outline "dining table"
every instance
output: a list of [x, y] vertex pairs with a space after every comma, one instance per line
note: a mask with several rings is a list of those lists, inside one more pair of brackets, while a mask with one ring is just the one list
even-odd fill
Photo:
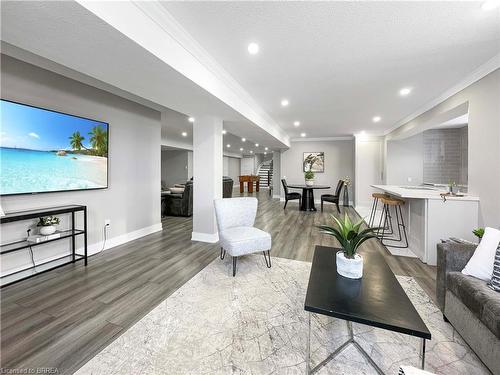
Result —
[[316, 185], [294, 184], [288, 184], [288, 188], [298, 189], [302, 189], [302, 196], [300, 210], [303, 211], [317, 211], [314, 200], [314, 189], [330, 189], [330, 186], [322, 185]]

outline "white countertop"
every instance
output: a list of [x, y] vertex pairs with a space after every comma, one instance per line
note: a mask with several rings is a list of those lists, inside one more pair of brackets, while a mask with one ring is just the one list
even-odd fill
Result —
[[[433, 187], [423, 187], [421, 188], [417, 187], [405, 188], [404, 186], [388, 185], [371, 185], [371, 187], [384, 191], [392, 195], [403, 198], [414, 199], [442, 199], [439, 193], [443, 193], [446, 191]], [[479, 201], [479, 197], [471, 196], [466, 194], [462, 197], [447, 196], [445, 200]]]

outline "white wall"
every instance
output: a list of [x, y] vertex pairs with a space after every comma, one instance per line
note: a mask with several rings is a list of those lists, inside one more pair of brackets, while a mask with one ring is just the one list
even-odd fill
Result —
[[162, 150], [161, 155], [161, 176], [162, 180], [167, 187], [171, 187], [175, 184], [179, 184], [184, 183], [191, 177], [189, 174], [189, 152], [184, 150]]
[[[109, 188], [104, 190], [55, 193], [1, 197], [1, 203], [4, 210], [10, 211], [69, 204], [82, 204], [88, 206], [88, 229], [89, 251], [97, 251], [102, 246], [104, 219], [111, 219], [108, 245], [114, 245], [161, 229], [160, 210], [160, 113], [119, 97], [3, 55], [2, 54], [1, 75], [2, 79], [1, 84], [2, 98], [90, 118], [109, 123]], [[38, 262], [55, 257], [66, 252], [69, 246], [61, 241], [37, 247], [35, 251], [35, 258]], [[23, 238], [31, 221], [1, 225], [2, 243]], [[2, 255], [2, 272], [22, 267], [30, 264], [28, 251]], [[68, 224], [67, 216], [63, 216], [61, 230]]]
[[[322, 185], [327, 185], [332, 188], [315, 192], [315, 199], [320, 199], [320, 194], [333, 193], [338, 182], [338, 180], [349, 175], [354, 182], [354, 140], [337, 140], [335, 141], [300, 141], [292, 142], [290, 148], [281, 154], [281, 178], [286, 178], [288, 184], [304, 184], [303, 157], [303, 152], [325, 152], [325, 173], [316, 173], [315, 178], [315, 184]], [[352, 199], [353, 186], [350, 190], [350, 199]], [[285, 193], [281, 190], [281, 197]]]
[[250, 157], [243, 157], [241, 160], [241, 165], [240, 172], [241, 170], [241, 175], [252, 175], [256, 173], [255, 171], [256, 165], [254, 156]]
[[419, 134], [405, 139], [389, 141], [387, 144], [386, 169], [386, 178], [385, 180], [388, 185], [420, 185], [423, 181], [423, 135]]
[[384, 172], [383, 157], [382, 159], [384, 142], [381, 137], [368, 137], [363, 136], [355, 138], [355, 207], [369, 207], [372, 203], [372, 193], [377, 191], [369, 185], [376, 184], [382, 184]]
[[241, 170], [240, 159], [226, 156], [224, 156], [223, 159], [223, 174], [224, 176], [228, 176], [232, 178], [234, 182], [234, 185], [239, 185], [239, 177], [241, 174]]
[[463, 114], [462, 107], [468, 110], [468, 190], [470, 194], [479, 196], [480, 202], [479, 225], [486, 225], [500, 228], [500, 201], [499, 197], [500, 189], [500, 69], [498, 69], [454, 95], [391, 133], [386, 137], [389, 139], [403, 136], [407, 133], [424, 131], [434, 126], [437, 119], [442, 123], [442, 118], [448, 113], [455, 112], [460, 108], [460, 113], [453, 114], [453, 118]]

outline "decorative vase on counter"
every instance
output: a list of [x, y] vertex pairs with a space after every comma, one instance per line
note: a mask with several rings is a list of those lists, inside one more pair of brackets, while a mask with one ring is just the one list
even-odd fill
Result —
[[39, 231], [41, 235], [47, 236], [52, 234], [56, 232], [56, 228], [54, 225], [50, 225], [48, 226], [41, 226]]
[[363, 258], [359, 254], [355, 254], [353, 258], [347, 258], [344, 253], [344, 251], [338, 251], [336, 254], [336, 258], [337, 272], [342, 276], [353, 279], [360, 279], [363, 274]]
[[305, 181], [305, 185], [308, 186], [313, 186], [314, 184], [314, 179], [306, 179]]

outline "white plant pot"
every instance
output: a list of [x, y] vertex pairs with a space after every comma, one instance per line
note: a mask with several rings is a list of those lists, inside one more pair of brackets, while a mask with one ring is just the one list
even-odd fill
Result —
[[336, 258], [337, 272], [342, 276], [353, 279], [358, 279], [362, 277], [363, 271], [363, 258], [359, 255], [357, 253], [353, 259], [346, 258], [343, 251], [336, 252]]
[[307, 180], [306, 178], [305, 183], [305, 185], [308, 186], [313, 186], [314, 184], [314, 180]]
[[45, 236], [50, 235], [54, 233], [55, 233], [56, 229], [57, 228], [53, 225], [49, 226], [44, 226], [40, 227], [40, 231], [39, 229], [40, 234]]

